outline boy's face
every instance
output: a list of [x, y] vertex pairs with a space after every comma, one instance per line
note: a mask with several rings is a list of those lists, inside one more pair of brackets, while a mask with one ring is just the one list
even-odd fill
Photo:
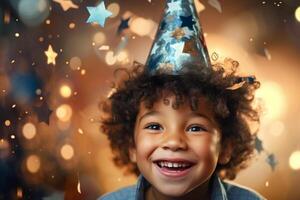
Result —
[[[170, 102], [167, 106], [162, 99], [155, 103], [152, 109], [146, 109], [142, 102], [136, 120], [134, 137], [135, 141], [135, 149], [131, 151], [133, 159], [137, 164], [140, 171], [156, 190], [165, 195], [170, 196], [182, 196], [208, 181], [215, 169], [217, 164], [220, 151], [220, 134], [218, 127], [214, 121], [211, 108], [204, 98], [201, 98], [199, 102], [198, 111], [192, 111], [188, 103], [182, 104], [176, 110], [171, 107], [174, 100], [174, 96], [170, 96], [166, 99]], [[186, 168], [181, 164], [187, 164]]]

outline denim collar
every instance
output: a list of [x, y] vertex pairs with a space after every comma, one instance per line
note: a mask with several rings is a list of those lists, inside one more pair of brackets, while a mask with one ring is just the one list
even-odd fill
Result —
[[[212, 178], [213, 183], [212, 184], [212, 191], [211, 200], [228, 200], [227, 196], [226, 191], [222, 182], [218, 176], [214, 173], [211, 178]], [[136, 190], [136, 196], [135, 200], [145, 200], [145, 195], [147, 188], [151, 187], [150, 186], [150, 184], [141, 174], [138, 178]]]

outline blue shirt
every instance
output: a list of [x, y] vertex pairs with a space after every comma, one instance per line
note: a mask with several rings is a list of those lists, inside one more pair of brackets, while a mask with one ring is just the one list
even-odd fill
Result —
[[[213, 175], [212, 178], [213, 183], [212, 184], [212, 189], [211, 200], [264, 200], [266, 199], [254, 191], [250, 189], [226, 182], [222, 181], [217, 175]], [[144, 200], [146, 189], [150, 187], [150, 183], [140, 174], [136, 185], [126, 187], [110, 193], [101, 196], [98, 200]]]

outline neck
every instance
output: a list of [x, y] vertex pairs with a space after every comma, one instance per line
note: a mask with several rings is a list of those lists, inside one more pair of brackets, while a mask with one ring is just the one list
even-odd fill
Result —
[[146, 200], [178, 200], [182, 199], [189, 200], [196, 200], [201, 198], [203, 200], [210, 200], [210, 189], [211, 191], [210, 184], [210, 179], [206, 181], [206, 182], [199, 186], [194, 189], [188, 193], [178, 197], [170, 196], [160, 193], [157, 189], [152, 186], [150, 186], [148, 190], [146, 192]]

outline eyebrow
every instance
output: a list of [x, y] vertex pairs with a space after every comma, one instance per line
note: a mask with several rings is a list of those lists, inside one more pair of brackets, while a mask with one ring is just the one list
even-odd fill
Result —
[[151, 116], [161, 114], [157, 111], [153, 111], [155, 110], [148, 112], [143, 115], [139, 118], [138, 123], [140, 123], [140, 122], [143, 118]]
[[[189, 118], [194, 117], [199, 117], [203, 118], [207, 120], [211, 123], [213, 123], [213, 122], [209, 117], [204, 114], [197, 112], [192, 112], [189, 116]], [[153, 111], [148, 112], [144, 114], [139, 118], [138, 123], [140, 123], [142, 119], [143, 119], [147, 117], [156, 115], [161, 114], [157, 111], [153, 110]]]
[[199, 117], [203, 118], [207, 120], [211, 123], [215, 122], [206, 115], [198, 112], [193, 112], [188, 116], [191, 117]]

